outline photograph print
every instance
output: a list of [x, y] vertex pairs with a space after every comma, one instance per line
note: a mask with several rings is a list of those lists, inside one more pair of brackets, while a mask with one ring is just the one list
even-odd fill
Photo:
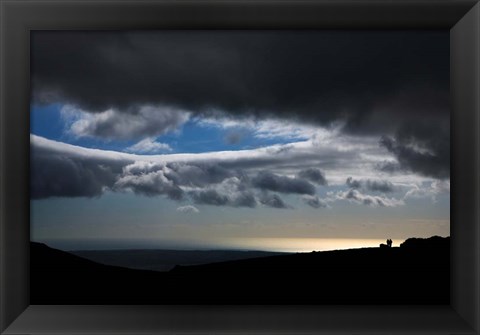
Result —
[[449, 94], [449, 31], [445, 30], [156, 30], [148, 31], [31, 31], [30, 162], [30, 304], [449, 304], [450, 240], [450, 117]]

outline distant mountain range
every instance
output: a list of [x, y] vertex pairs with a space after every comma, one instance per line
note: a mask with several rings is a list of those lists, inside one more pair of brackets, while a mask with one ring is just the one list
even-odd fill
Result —
[[433, 237], [428, 239], [409, 239], [397, 248], [368, 248], [279, 255], [253, 258], [225, 261], [193, 266], [177, 266], [167, 272], [140, 270], [102, 264], [31, 241], [31, 304], [449, 304], [450, 238]]
[[220, 250], [166, 250], [144, 249], [132, 249], [130, 250], [96, 250], [74, 251], [69, 251], [69, 253], [97, 262], [103, 264], [143, 270], [168, 271], [178, 265], [196, 265], [235, 260], [281, 255], [287, 253], [276, 252], [254, 251]]

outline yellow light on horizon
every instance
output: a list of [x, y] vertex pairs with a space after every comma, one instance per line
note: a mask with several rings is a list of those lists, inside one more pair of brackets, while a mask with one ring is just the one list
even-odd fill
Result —
[[[329, 238], [278, 238], [234, 238], [224, 241], [224, 245], [234, 248], [253, 250], [259, 250], [285, 252], [302, 252], [321, 251], [345, 249], [363, 248], [372, 247], [378, 247], [380, 243], [386, 243], [386, 239], [359, 239], [349, 238], [345, 239]], [[397, 246], [405, 240], [399, 239], [397, 240], [393, 240], [393, 246]]]

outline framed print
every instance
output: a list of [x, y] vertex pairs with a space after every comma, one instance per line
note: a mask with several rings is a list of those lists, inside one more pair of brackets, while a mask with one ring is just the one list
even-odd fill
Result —
[[36, 2], [2, 1], [1, 226], [1, 333], [231, 333], [372, 333], [456, 333], [475, 334], [479, 332], [478, 158], [480, 7], [476, 1], [390, 2], [241, 2], [90, 1]]
[[[30, 304], [203, 304], [316, 304], [414, 304], [449, 305], [450, 176], [449, 31], [269, 30], [152, 30], [148, 31], [31, 31], [30, 190]], [[392, 290], [381, 289], [385, 282]]]

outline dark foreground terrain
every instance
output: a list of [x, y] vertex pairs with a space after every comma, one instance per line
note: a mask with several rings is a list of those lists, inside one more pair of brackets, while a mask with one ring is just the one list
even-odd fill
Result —
[[168, 272], [160, 272], [129, 269], [101, 264], [37, 243], [31, 242], [31, 304], [449, 304], [449, 238], [433, 237], [429, 239], [409, 239], [399, 248], [371, 248], [292, 254], [240, 260], [192, 266], [178, 266]]

